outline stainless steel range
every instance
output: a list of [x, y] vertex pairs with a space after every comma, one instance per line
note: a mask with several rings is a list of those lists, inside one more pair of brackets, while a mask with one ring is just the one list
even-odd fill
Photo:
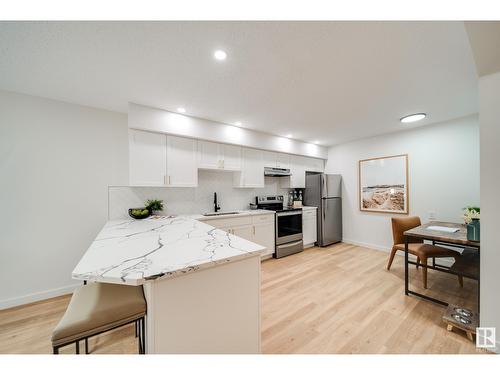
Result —
[[284, 257], [295, 253], [303, 251], [302, 216], [302, 209], [298, 208], [288, 207], [283, 205], [283, 198], [282, 194], [277, 196], [264, 196], [256, 197], [257, 208], [262, 209], [266, 209], [276, 211], [275, 218], [276, 223], [275, 228], [275, 252], [272, 257], [279, 258]]

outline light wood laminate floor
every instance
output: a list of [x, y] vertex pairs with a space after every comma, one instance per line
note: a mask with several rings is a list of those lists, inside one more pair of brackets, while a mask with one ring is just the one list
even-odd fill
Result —
[[[443, 307], [417, 298], [404, 296], [404, 275], [403, 258], [397, 256], [390, 271], [386, 271], [387, 253], [346, 244], [337, 244], [326, 248], [310, 248], [301, 253], [280, 259], [270, 259], [262, 263], [262, 353], [477, 353], [474, 345], [462, 332], [448, 332], [441, 318], [444, 311]], [[63, 296], [36, 303], [0, 311], [0, 353], [51, 353], [50, 337], [52, 330], [62, 316], [69, 301], [69, 296]], [[475, 309], [477, 284], [473, 281], [465, 279], [464, 289], [460, 288], [455, 276], [429, 270], [429, 288], [426, 292], [451, 302]], [[89, 344], [91, 353], [137, 353], [137, 342], [134, 336], [134, 326], [131, 325], [90, 339]], [[421, 271], [411, 267], [412, 287], [421, 292]], [[73, 345], [61, 349], [61, 353], [75, 353]]]

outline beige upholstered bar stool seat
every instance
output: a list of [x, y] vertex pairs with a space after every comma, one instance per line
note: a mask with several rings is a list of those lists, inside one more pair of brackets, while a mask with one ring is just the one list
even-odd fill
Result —
[[146, 304], [142, 286], [132, 286], [102, 283], [91, 283], [80, 287], [74, 292], [65, 314], [54, 330], [52, 336], [52, 346], [56, 355], [60, 347], [76, 343], [76, 353], [79, 354], [79, 340], [85, 340], [86, 351], [88, 354], [88, 338], [127, 324], [136, 323], [136, 333], [139, 337], [139, 352], [144, 354], [145, 338], [145, 326]]

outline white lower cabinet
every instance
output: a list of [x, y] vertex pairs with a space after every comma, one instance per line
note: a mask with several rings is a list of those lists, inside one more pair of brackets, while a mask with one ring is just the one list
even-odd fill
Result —
[[266, 247], [266, 251], [261, 255], [262, 257], [272, 255], [275, 250], [275, 214], [264, 214], [262, 215], [255, 215], [241, 216], [230, 218], [226, 218], [207, 220], [200, 219], [212, 226], [265, 247]]
[[302, 220], [303, 224], [303, 241], [304, 247], [308, 247], [313, 246], [317, 239], [317, 208], [313, 207], [303, 207], [302, 212], [303, 212], [303, 216]]

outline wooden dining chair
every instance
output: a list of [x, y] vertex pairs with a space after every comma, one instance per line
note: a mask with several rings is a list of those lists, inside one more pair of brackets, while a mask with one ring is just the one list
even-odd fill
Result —
[[[460, 257], [460, 253], [457, 251], [442, 247], [428, 244], [425, 244], [422, 239], [410, 238], [408, 245], [408, 252], [417, 257], [417, 269], [419, 264], [423, 265], [422, 275], [424, 288], [427, 289], [427, 262], [429, 258], [435, 259], [436, 258], [452, 257], [456, 260]], [[417, 216], [411, 217], [395, 217], [391, 218], [392, 223], [393, 245], [389, 259], [387, 269], [390, 270], [394, 257], [397, 251], [405, 251], [404, 236], [404, 232], [421, 225], [421, 219]], [[463, 288], [463, 280], [462, 276], [458, 276], [459, 283]]]

